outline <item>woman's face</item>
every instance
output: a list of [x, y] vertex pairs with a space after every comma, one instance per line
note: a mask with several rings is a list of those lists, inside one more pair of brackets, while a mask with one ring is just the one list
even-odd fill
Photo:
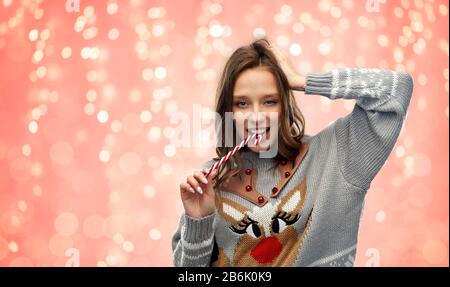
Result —
[[[278, 137], [278, 122], [281, 110], [280, 96], [277, 89], [276, 80], [272, 73], [266, 69], [258, 67], [245, 70], [239, 75], [235, 84], [233, 96], [233, 117], [237, 132], [242, 139], [253, 133], [262, 134], [262, 138], [260, 142], [257, 146], [251, 144], [247, 146], [254, 152], [265, 151], [271, 146]], [[272, 122], [270, 119], [272, 116]]]

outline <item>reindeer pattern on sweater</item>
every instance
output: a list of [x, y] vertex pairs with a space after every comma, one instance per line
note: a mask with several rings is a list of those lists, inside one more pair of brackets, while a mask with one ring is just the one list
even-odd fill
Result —
[[[307, 191], [305, 178], [296, 187], [286, 194], [286, 196], [261, 207], [255, 205], [251, 210], [227, 198], [221, 200], [216, 197], [216, 205], [219, 213], [225, 221], [229, 224], [228, 228], [234, 232], [239, 238], [231, 258], [234, 266], [291, 266], [296, 259], [296, 255], [309, 228], [311, 223], [312, 210], [307, 212], [308, 216], [304, 219], [301, 213], [304, 204]], [[217, 249], [217, 260], [212, 263], [212, 266], [230, 266], [229, 260], [222, 247]]]

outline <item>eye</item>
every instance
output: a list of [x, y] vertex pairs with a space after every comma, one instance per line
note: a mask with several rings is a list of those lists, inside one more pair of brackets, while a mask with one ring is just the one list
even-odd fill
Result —
[[253, 237], [255, 238], [259, 238], [257, 237], [261, 236], [261, 232], [258, 225], [256, 223], [252, 223], [248, 225], [247, 225], [246, 229], [245, 229], [247, 233], [248, 234]]
[[271, 106], [276, 104], [277, 102], [273, 100], [268, 100], [264, 102], [266, 103], [264, 104]]
[[299, 218], [298, 214], [294, 216], [291, 214], [287, 214], [289, 213], [279, 211], [272, 219], [272, 223], [271, 227], [273, 232], [278, 233], [280, 233], [284, 231], [288, 225], [294, 224]]
[[247, 107], [247, 102], [243, 101], [238, 101], [234, 104], [238, 107], [240, 108], [244, 108]]
[[241, 228], [238, 228], [234, 226], [230, 226], [230, 229], [234, 231], [235, 233], [242, 234], [246, 233], [254, 238], [257, 238], [261, 236], [261, 231], [256, 221], [253, 220], [249, 218], [247, 218], [243, 220], [237, 226]]
[[287, 225], [285, 221], [279, 218], [274, 218], [274, 220], [272, 222], [272, 228], [273, 232], [278, 233], [282, 233], [287, 226]]

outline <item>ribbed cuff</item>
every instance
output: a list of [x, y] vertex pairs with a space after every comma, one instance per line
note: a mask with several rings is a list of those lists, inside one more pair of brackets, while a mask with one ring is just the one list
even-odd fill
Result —
[[331, 97], [331, 93], [333, 77], [333, 73], [331, 72], [326, 72], [324, 73], [307, 73], [306, 81], [305, 94], [312, 94], [321, 95], [325, 96], [329, 98]]
[[199, 219], [192, 218], [186, 214], [184, 214], [185, 225], [185, 229], [184, 240], [191, 243], [195, 243], [207, 240], [211, 237], [214, 231], [213, 228], [213, 224], [216, 212], [209, 215]]

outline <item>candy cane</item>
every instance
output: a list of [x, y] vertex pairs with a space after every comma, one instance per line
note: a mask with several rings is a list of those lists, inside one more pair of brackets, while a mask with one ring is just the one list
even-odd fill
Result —
[[217, 169], [231, 157], [239, 150], [246, 145], [247, 145], [250, 140], [254, 138], [255, 139], [254, 143], [255, 145], [259, 144], [260, 141], [262, 136], [261, 135], [253, 134], [253, 135], [244, 139], [240, 144], [236, 146], [229, 152], [218, 161], [214, 163], [214, 165], [210, 167], [210, 168], [206, 176], [207, 177], [210, 175], [213, 170]]

